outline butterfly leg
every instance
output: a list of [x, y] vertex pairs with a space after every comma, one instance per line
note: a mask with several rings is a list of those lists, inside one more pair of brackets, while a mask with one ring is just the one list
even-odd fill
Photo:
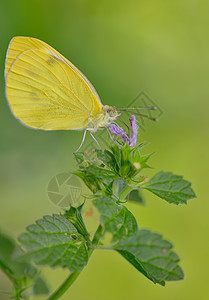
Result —
[[84, 142], [86, 135], [86, 131], [85, 129], [84, 133], [81, 144], [80, 145], [76, 151], [73, 153], [75, 154], [80, 150]]
[[106, 127], [108, 133], [113, 143], [117, 146], [121, 145], [117, 142], [116, 142], [111, 133], [108, 127]]
[[96, 139], [90, 131], [91, 138], [92, 137], [100, 149], [102, 149], [100, 145]]
[[130, 137], [130, 128], [119, 116], [118, 120], [119, 120], [125, 125], [128, 130], [128, 134]]

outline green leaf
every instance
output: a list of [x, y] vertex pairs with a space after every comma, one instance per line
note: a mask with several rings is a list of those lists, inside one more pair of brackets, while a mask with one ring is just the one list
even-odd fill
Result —
[[100, 220], [102, 224], [103, 224], [119, 212], [122, 207], [121, 205], [116, 204], [116, 200], [112, 198], [105, 196], [97, 196], [93, 202], [94, 206], [97, 207], [98, 210], [101, 216], [100, 215]]
[[80, 152], [78, 153], [74, 153], [75, 158], [79, 165], [80, 164], [84, 161], [84, 154]]
[[35, 281], [33, 287], [33, 294], [36, 295], [42, 295], [47, 294], [49, 293], [49, 289], [45, 281], [42, 277], [38, 277]]
[[32, 265], [27, 262], [21, 261], [19, 260], [18, 255], [23, 253], [21, 249], [13, 239], [7, 236], [0, 232], [0, 268], [8, 277], [13, 283], [13, 289], [10, 293], [12, 299], [23, 299], [23, 295], [22, 295], [27, 288], [32, 285], [34, 280], [37, 275], [37, 270]]
[[134, 217], [129, 210], [125, 207], [121, 205], [118, 205], [113, 199], [105, 196], [101, 196], [92, 201], [94, 202], [93, 203], [97, 208], [100, 213], [101, 217], [101, 222], [104, 226], [104, 232], [108, 232], [112, 233], [113, 237], [112, 242], [118, 241], [122, 239], [124, 239], [135, 234], [138, 228], [137, 222], [136, 221]]
[[146, 183], [141, 187], [150, 191], [156, 195], [170, 203], [172, 203], [177, 204], [182, 203], [186, 204], [189, 199], [197, 197], [191, 187], [191, 183], [185, 180], [184, 180], [182, 176], [172, 174], [171, 172], [166, 172], [162, 171], [158, 173]]
[[91, 175], [93, 174], [87, 174], [87, 172], [85, 170], [82, 170], [72, 173], [77, 176], [81, 179], [82, 179], [85, 185], [94, 193], [101, 189], [102, 182], [101, 179], [97, 178], [98, 177]]
[[43, 265], [48, 265], [52, 267], [61, 266], [59, 267], [67, 268], [71, 271], [80, 270], [87, 264], [88, 258], [88, 254], [85, 240], [82, 235], [78, 233], [76, 229], [72, 223], [63, 217], [58, 215], [51, 216], [46, 216], [39, 220], [34, 224], [27, 227], [27, 232], [23, 234], [19, 237], [19, 240], [26, 249], [28, 253], [25, 255], [25, 259], [32, 259], [36, 264]]
[[114, 195], [118, 198], [120, 194], [124, 189], [127, 185], [126, 186], [126, 181], [124, 179], [120, 178], [116, 178], [113, 182], [112, 190]]
[[117, 175], [112, 171], [95, 165], [91, 165], [86, 169], [87, 173], [92, 174], [92, 175], [97, 177], [101, 179], [112, 179], [116, 177]]
[[90, 238], [89, 237], [89, 234], [86, 227], [82, 217], [82, 210], [84, 203], [82, 203], [79, 207], [75, 207], [77, 208], [71, 206], [69, 210], [65, 210], [65, 214], [61, 215], [64, 217], [72, 223], [80, 234], [86, 239]]
[[107, 166], [112, 170], [116, 172], [118, 172], [119, 168], [118, 164], [115, 157], [112, 152], [108, 151], [109, 150], [104, 150], [104, 152], [103, 152], [100, 150], [96, 150], [98, 159], [102, 161], [104, 164], [105, 165]]
[[144, 205], [145, 203], [145, 202], [140, 192], [139, 193], [139, 189], [135, 190], [133, 190], [128, 194], [126, 198], [130, 201], [131, 201]]
[[[144, 168], [148, 168], [147, 162], [150, 157], [153, 154], [145, 155], [141, 155], [140, 152], [141, 145], [133, 147], [129, 147], [126, 143], [124, 146], [120, 148], [116, 146], [111, 147], [111, 154], [114, 158], [114, 165], [117, 167], [114, 167], [114, 171], [122, 178], [127, 179], [132, 179]], [[104, 163], [106, 163], [104, 159], [103, 158]]]
[[150, 167], [147, 163], [149, 159], [153, 154], [153, 153], [146, 155], [141, 155], [141, 154], [138, 148], [135, 148], [131, 151], [130, 156], [130, 160], [132, 164], [136, 167], [136, 169], [140, 170], [144, 168], [150, 168]]
[[161, 235], [153, 233], [148, 230], [138, 230], [135, 235], [124, 240], [120, 240], [117, 244], [113, 245], [112, 248], [117, 251], [127, 260], [139, 271], [152, 281], [161, 285], [165, 285], [165, 281], [182, 280], [184, 276], [182, 269], [178, 266], [179, 258], [172, 250], [172, 244], [169, 242], [163, 239]]
[[33, 278], [37, 273], [36, 269], [31, 265], [27, 262], [23, 262], [19, 260], [17, 256], [21, 253], [22, 253], [22, 251], [15, 241], [2, 233], [0, 233], [0, 267], [7, 275], [12, 281], [15, 281], [21, 279], [29, 278]]
[[120, 167], [121, 165], [121, 150], [118, 146], [114, 145], [110, 148], [110, 151], [108, 152], [112, 153], [113, 156], [115, 160], [119, 170]]

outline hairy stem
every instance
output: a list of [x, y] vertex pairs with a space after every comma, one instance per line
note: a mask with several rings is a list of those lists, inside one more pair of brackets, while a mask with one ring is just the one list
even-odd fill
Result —
[[60, 298], [69, 288], [77, 278], [81, 272], [82, 270], [80, 271], [76, 271], [70, 274], [60, 287], [50, 296], [49, 295], [48, 300], [55, 300]]

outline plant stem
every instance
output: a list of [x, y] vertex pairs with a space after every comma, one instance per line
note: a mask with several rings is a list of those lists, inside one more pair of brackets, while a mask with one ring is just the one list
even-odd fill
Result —
[[77, 278], [78, 277], [82, 270], [80, 271], [76, 271], [70, 274], [60, 287], [50, 296], [49, 296], [48, 300], [55, 300], [60, 298], [69, 288]]
[[127, 185], [120, 194], [121, 195], [119, 195], [121, 200], [124, 200], [127, 195], [132, 191], [133, 187], [131, 186], [129, 186]]
[[101, 225], [102, 224], [100, 224], [97, 229], [92, 240], [92, 244], [94, 247], [98, 247], [97, 246], [99, 243], [102, 233], [103, 229]]
[[120, 194], [120, 196], [119, 194], [121, 200], [124, 200], [129, 193], [134, 189], [136, 189], [140, 187], [140, 186], [148, 180], [148, 178], [146, 178], [144, 179], [135, 186], [129, 185], [126, 186]]

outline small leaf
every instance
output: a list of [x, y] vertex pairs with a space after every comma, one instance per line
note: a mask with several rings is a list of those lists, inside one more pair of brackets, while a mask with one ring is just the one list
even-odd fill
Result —
[[112, 171], [95, 165], [91, 165], [86, 169], [87, 173], [91, 174], [99, 178], [104, 179], [102, 178], [107, 179], [112, 179], [116, 177], [117, 175]]
[[94, 205], [96, 206], [99, 211], [101, 215], [101, 222], [104, 226], [104, 231], [112, 233], [113, 237], [112, 242], [118, 241], [126, 238], [130, 236], [134, 235], [138, 228], [137, 222], [136, 221], [134, 217], [131, 213], [126, 207], [116, 204], [114, 200], [111, 198], [105, 196], [101, 196], [94, 200], [93, 201]]
[[153, 233], [148, 230], [138, 230], [135, 235], [125, 240], [120, 241], [111, 247], [118, 252], [126, 259], [139, 271], [152, 281], [161, 285], [165, 285], [165, 281], [178, 280], [182, 280], [184, 276], [182, 269], [178, 265], [179, 259], [177, 255], [172, 251], [172, 244], [165, 240], [163, 240], [161, 235]]
[[84, 154], [80, 152], [78, 153], [74, 153], [76, 161], [79, 163], [77, 164], [81, 164], [84, 160]]
[[101, 189], [101, 179], [98, 178], [90, 174], [86, 174], [88, 173], [84, 170], [81, 170], [77, 172], [72, 173], [75, 175], [79, 177], [93, 193], [95, 193], [99, 190]]
[[139, 193], [139, 189], [135, 190], [133, 190], [128, 194], [126, 198], [130, 201], [131, 201], [144, 205], [145, 203], [145, 202], [140, 192]]
[[33, 287], [33, 294], [36, 295], [42, 295], [47, 294], [49, 293], [49, 289], [45, 281], [42, 277], [38, 277], [35, 281]]
[[112, 190], [114, 195], [117, 197], [119, 197], [120, 193], [123, 191], [126, 186], [126, 183], [124, 179], [120, 178], [116, 178], [113, 182]]
[[52, 267], [61, 266], [59, 267], [67, 268], [71, 271], [80, 270], [87, 264], [88, 258], [88, 254], [86, 245], [85, 240], [82, 235], [78, 233], [76, 229], [70, 221], [61, 216], [57, 215], [52, 216], [46, 216], [36, 222], [36, 224], [31, 225], [27, 228], [27, 232], [23, 234], [19, 237], [19, 240], [26, 249], [28, 254], [24, 255], [25, 259], [32, 259], [36, 264], [43, 265], [48, 265]]
[[71, 206], [69, 210], [65, 210], [65, 214], [61, 215], [64, 217], [68, 220], [74, 225], [77, 230], [85, 239], [89, 237], [89, 234], [86, 227], [82, 217], [82, 210], [84, 203], [83, 203], [78, 207], [76, 208]]
[[186, 204], [189, 199], [197, 197], [191, 187], [191, 183], [185, 180], [184, 180], [182, 176], [172, 174], [171, 172], [166, 172], [162, 171], [158, 173], [146, 183], [141, 187], [150, 191], [156, 195], [170, 203], [172, 203], [177, 204], [182, 203]]
[[121, 165], [121, 150], [118, 146], [114, 145], [110, 148], [110, 151], [111, 149], [110, 154], [111, 152], [115, 160], [118, 167], [119, 169]]
[[141, 155], [141, 154], [138, 148], [135, 148], [130, 154], [130, 160], [137, 169], [137, 167], [138, 165], [138, 169], [149, 168], [150, 168], [148, 164], [147, 163], [149, 159], [153, 154], [153, 153], [146, 155]]
[[99, 160], [101, 160], [104, 164], [105, 165], [107, 166], [112, 170], [116, 172], [118, 172], [119, 167], [116, 160], [114, 154], [107, 150], [103, 150], [105, 151], [103, 152], [100, 150], [95, 151], [97, 152], [97, 156]]

